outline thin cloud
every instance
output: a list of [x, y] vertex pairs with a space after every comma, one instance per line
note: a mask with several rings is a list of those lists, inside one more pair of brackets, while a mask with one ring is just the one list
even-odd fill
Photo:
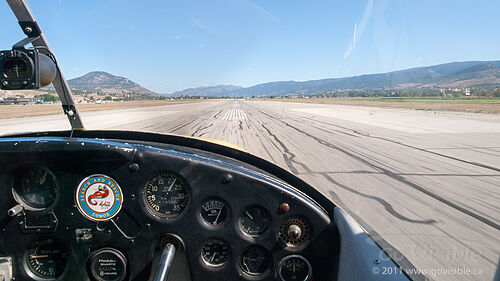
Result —
[[278, 21], [279, 19], [279, 18], [266, 9], [251, 1], [245, 1], [247, 4], [256, 10], [263, 15], [264, 15], [269, 18], [275, 21]]
[[356, 43], [357, 29], [357, 25], [356, 23], [354, 28], [353, 43], [353, 51], [355, 51], [356, 47]]
[[196, 18], [191, 18], [191, 20], [195, 26], [209, 33], [218, 37], [222, 37], [222, 35], [215, 29], [209, 26], [198, 19]]
[[360, 41], [359, 40], [366, 29], [367, 27], [372, 14], [373, 8], [373, 4], [374, 0], [368, 0], [368, 2], [366, 6], [364, 11], [363, 16], [359, 24], [355, 24], [353, 38], [350, 42], [344, 54], [344, 60], [345, 60], [355, 51], [356, 45], [356, 41]]

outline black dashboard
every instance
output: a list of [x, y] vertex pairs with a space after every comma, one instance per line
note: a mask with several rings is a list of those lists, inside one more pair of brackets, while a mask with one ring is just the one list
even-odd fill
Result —
[[[10, 263], [15, 280], [150, 280], [162, 248], [167, 241], [175, 241], [185, 262], [173, 263], [177, 267], [183, 267], [190, 280], [335, 280], [339, 246], [338, 233], [331, 220], [331, 216], [324, 206], [303, 189], [292, 187], [289, 180], [274, 175], [256, 166], [267, 164], [271, 171], [279, 169], [263, 160], [243, 162], [235, 159], [255, 159], [242, 152], [231, 150], [231, 156], [216, 153], [218, 145], [206, 144], [210, 149], [204, 149], [202, 141], [182, 139], [192, 145], [182, 146], [179, 138], [172, 144], [139, 140], [123, 140], [82, 137], [26, 136], [0, 139], [0, 266]], [[221, 147], [221, 151], [230, 151]]]

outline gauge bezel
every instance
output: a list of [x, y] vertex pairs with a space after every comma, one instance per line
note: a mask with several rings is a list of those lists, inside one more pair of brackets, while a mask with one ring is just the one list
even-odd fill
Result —
[[[52, 170], [44, 165], [35, 165], [31, 166], [25, 167], [14, 175], [15, 176], [11, 191], [13, 196], [14, 200], [26, 210], [36, 212], [52, 210], [57, 204], [59, 200], [61, 192], [60, 191], [60, 185], [58, 179]], [[22, 194], [19, 194], [19, 189], [23, 188], [22, 180], [23, 180], [27, 172], [34, 169], [42, 169], [47, 171], [50, 176], [54, 179], [56, 190], [56, 196], [53, 202], [49, 205], [45, 207], [40, 208], [38, 207], [34, 207], [24, 200]]]
[[90, 271], [90, 274], [94, 279], [99, 280], [99, 278], [96, 273], [93, 266], [94, 264], [95, 258], [99, 255], [103, 253], [109, 253], [114, 255], [121, 261], [124, 268], [124, 272], [123, 276], [119, 279], [117, 280], [120, 281], [125, 280], [128, 274], [128, 266], [129, 266], [126, 258], [124, 254], [120, 251], [114, 248], [108, 247], [104, 247], [106, 248], [101, 248], [96, 250], [91, 253], [87, 261], [87, 270]]
[[286, 281], [281, 274], [281, 269], [285, 261], [286, 261], [292, 258], [298, 258], [304, 261], [306, 264], [308, 268], [308, 274], [305, 280], [300, 280], [303, 281], [307, 281], [311, 280], [312, 276], [312, 267], [310, 263], [306, 258], [301, 255], [293, 254], [294, 255], [289, 255], [282, 258], [278, 264], [276, 271], [277, 271], [276, 274], [280, 281]]
[[[227, 222], [231, 220], [231, 210], [226, 200], [225, 200], [220, 197], [209, 197], [205, 199], [200, 201], [201, 203], [197, 209], [197, 216], [204, 226], [208, 227], [212, 229], [216, 229], [221, 227], [225, 225]], [[226, 210], [226, 215], [223, 221], [219, 222], [219, 223], [214, 225], [214, 224], [209, 222], [203, 217], [202, 213], [204, 210], [203, 205], [209, 201], [211, 201], [212, 200], [216, 200], [222, 203], [224, 206]]]
[[[218, 269], [224, 267], [228, 265], [232, 255], [231, 252], [231, 248], [229, 244], [226, 240], [219, 238], [212, 237], [204, 241], [200, 248], [199, 252], [199, 256], [202, 262], [206, 267], [214, 269]], [[224, 262], [220, 264], [212, 264], [210, 263], [204, 258], [203, 253], [203, 249], [208, 242], [214, 241], [215, 240], [222, 241], [227, 247], [228, 251], [227, 256]]]
[[[249, 205], [243, 208], [242, 209], [237, 219], [236, 220], [236, 226], [239, 231], [243, 234], [248, 237], [254, 238], [254, 239], [264, 235], [271, 228], [272, 218], [270, 212], [264, 207], [260, 205], [256, 204], [252, 204], [254, 205]], [[244, 211], [254, 207], [260, 208], [263, 213], [266, 218], [267, 216], [267, 225], [266, 225], [264, 230], [256, 234], [251, 234], [245, 231], [242, 227], [240, 223], [240, 220], [243, 215]]]
[[[63, 271], [58, 277], [54, 278], [46, 278], [39, 276], [34, 272], [30, 266], [27, 261], [27, 257], [28, 251], [29, 250], [33, 248], [33, 244], [37, 242], [44, 241], [43, 239], [41, 240], [37, 240], [31, 243], [28, 248], [24, 250], [23, 257], [23, 267], [25, 272], [28, 276], [34, 280], [39, 281], [51, 281], [56, 280], [65, 274], [67, 269], [67, 265], [68, 261], [66, 259], [66, 263]], [[61, 244], [56, 241], [53, 241], [53, 244]], [[60, 250], [67, 251], [64, 247]]]
[[[142, 198], [141, 202], [144, 206], [147, 212], [147, 214], [154, 218], [163, 222], [168, 222], [176, 220], [183, 216], [189, 208], [191, 204], [192, 200], [192, 189], [186, 178], [179, 174], [173, 171], [168, 170], [162, 171], [154, 173], [154, 175], [150, 177], [144, 185], [141, 192]], [[152, 208], [150, 204], [148, 203], [147, 198], [147, 194], [146, 190], [148, 185], [152, 179], [162, 174], [168, 174], [182, 181], [183, 185], [187, 188], [188, 198], [186, 205], [180, 213], [173, 215], [167, 215], [160, 213]]]
[[[238, 262], [239, 270], [249, 277], [252, 277], [252, 279], [256, 279], [254, 278], [260, 279], [266, 277], [272, 270], [273, 266], [273, 257], [270, 251], [265, 247], [259, 244], [253, 244], [244, 248], [240, 255], [238, 257]], [[243, 267], [242, 261], [243, 257], [244, 254], [253, 247], [259, 248], [264, 250], [264, 254], [267, 255], [268, 260], [267, 263], [266, 268], [263, 272], [259, 273], [253, 273], [246, 271]]]

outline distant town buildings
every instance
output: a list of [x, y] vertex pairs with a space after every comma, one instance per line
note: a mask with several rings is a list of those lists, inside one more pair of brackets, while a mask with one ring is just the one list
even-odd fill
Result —
[[18, 97], [7, 97], [1, 100], [0, 101], [1, 103], [6, 104], [20, 104], [24, 105], [28, 104], [32, 104], [36, 101], [32, 98]]

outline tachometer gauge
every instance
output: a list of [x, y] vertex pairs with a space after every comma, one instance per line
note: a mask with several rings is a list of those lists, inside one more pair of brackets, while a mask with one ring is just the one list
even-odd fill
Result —
[[204, 220], [208, 223], [215, 226], [221, 223], [226, 219], [228, 211], [227, 210], [226, 204], [221, 200], [217, 199], [209, 199], [202, 204], [201, 211], [201, 215]]
[[238, 220], [239, 228], [245, 233], [249, 235], [254, 236], [258, 235], [264, 232], [267, 228], [269, 224], [269, 215], [267, 211], [261, 207], [257, 206], [252, 206], [243, 210]]
[[256, 275], [264, 273], [268, 269], [271, 262], [271, 257], [268, 251], [264, 247], [254, 245], [249, 247], [241, 256], [241, 267], [243, 271], [251, 275]]
[[277, 274], [280, 281], [306, 281], [311, 280], [312, 276], [312, 269], [309, 261], [303, 257], [299, 255], [290, 255], [283, 258], [280, 262], [277, 269]]
[[21, 200], [20, 204], [29, 209], [30, 207], [36, 210], [47, 208], [55, 202], [58, 190], [57, 183], [55, 176], [51, 171], [43, 167], [34, 167], [26, 170], [20, 178], [16, 181], [15, 188], [16, 200], [20, 199]]
[[29, 276], [36, 280], [54, 280], [61, 276], [66, 267], [67, 255], [60, 243], [55, 242], [53, 239], [44, 240], [35, 242], [25, 251], [24, 258], [24, 264], [26, 272]]
[[229, 248], [227, 243], [219, 239], [211, 239], [204, 244], [202, 248], [201, 254], [202, 258], [208, 265], [217, 266], [224, 264], [227, 260], [229, 255]]
[[145, 186], [144, 199], [148, 210], [155, 215], [164, 218], [169, 218], [174, 217], [182, 213], [186, 208], [189, 202], [191, 192], [190, 188], [185, 181], [178, 176], [168, 172], [164, 172], [153, 177]]

